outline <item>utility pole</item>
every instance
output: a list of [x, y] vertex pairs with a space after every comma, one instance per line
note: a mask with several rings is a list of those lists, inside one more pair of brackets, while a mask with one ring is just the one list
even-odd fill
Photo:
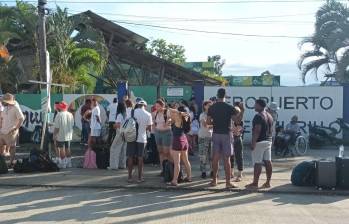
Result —
[[37, 29], [38, 37], [38, 50], [39, 54], [40, 74], [40, 80], [44, 82], [50, 82], [50, 80], [46, 80], [47, 78], [47, 57], [46, 53], [47, 49], [46, 40], [46, 30], [45, 21], [46, 21], [45, 17], [46, 13], [46, 9], [45, 7], [47, 3], [47, 0], [38, 0], [38, 13], [39, 17], [38, 22], [38, 31]]
[[[38, 39], [38, 44], [37, 42], [39, 56], [40, 74], [40, 81], [50, 83], [51, 81], [49, 67], [49, 54], [47, 53], [46, 36], [46, 21], [45, 17], [46, 13], [46, 8], [47, 0], [38, 0], [38, 27], [37, 31]], [[46, 85], [44, 89], [40, 88], [41, 90], [41, 100], [43, 120], [42, 129], [42, 136], [41, 140], [40, 149], [43, 150], [47, 124], [47, 118], [48, 110], [50, 102], [49, 95], [50, 97], [50, 85]]]

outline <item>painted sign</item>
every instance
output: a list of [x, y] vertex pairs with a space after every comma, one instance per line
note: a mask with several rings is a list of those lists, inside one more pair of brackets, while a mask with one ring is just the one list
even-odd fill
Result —
[[[235, 102], [243, 102], [246, 109], [244, 121], [245, 119], [246, 131], [245, 140], [248, 141], [251, 139], [251, 129], [254, 113], [254, 104], [256, 99], [264, 99], [267, 103], [276, 102], [280, 108], [278, 112], [278, 123], [283, 126], [287, 125], [293, 115], [297, 115], [299, 118], [299, 124], [304, 132], [308, 132], [308, 128], [309, 124], [314, 124], [326, 126], [337, 118], [343, 118], [343, 87], [230, 87], [226, 88], [228, 96], [232, 97], [227, 102], [231, 104]], [[205, 99], [209, 99], [211, 97], [216, 95], [218, 87], [205, 87]]]
[[266, 75], [262, 76], [235, 76], [223, 77], [228, 80], [230, 86], [249, 87], [256, 86], [254, 87], [269, 86], [280, 86], [280, 76]]
[[167, 96], [170, 97], [183, 97], [184, 93], [184, 89], [179, 87], [168, 87], [167, 90]]

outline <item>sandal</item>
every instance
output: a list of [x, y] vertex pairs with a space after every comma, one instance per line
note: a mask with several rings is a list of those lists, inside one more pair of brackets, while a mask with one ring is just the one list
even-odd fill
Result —
[[187, 177], [184, 179], [184, 182], [191, 183], [192, 181], [192, 179]]
[[178, 185], [178, 183], [175, 183], [171, 182], [167, 184], [168, 186], [177, 187]]
[[245, 186], [247, 190], [248, 189], [258, 189], [258, 185], [257, 187], [256, 185], [252, 183], [250, 184], [249, 184]]
[[137, 182], [137, 183], [141, 183], [145, 182], [144, 178], [140, 178], [142, 179], [138, 179]]
[[271, 185], [267, 183], [264, 183], [261, 187], [261, 189], [267, 189], [271, 188]]
[[211, 187], [216, 187], [218, 185], [217, 181], [213, 180], [209, 183], [210, 188]]
[[241, 182], [242, 181], [242, 177], [238, 176], [235, 180], [235, 182]]
[[226, 184], [226, 189], [238, 188], [238, 186], [232, 183], [228, 183], [230, 184]]
[[128, 179], [127, 182], [129, 183], [133, 183], [133, 179]]

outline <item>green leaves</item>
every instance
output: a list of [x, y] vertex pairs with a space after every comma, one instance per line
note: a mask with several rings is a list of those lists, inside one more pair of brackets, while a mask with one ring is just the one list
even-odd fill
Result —
[[316, 14], [315, 33], [310, 37], [303, 40], [300, 45], [310, 45], [300, 58], [298, 65], [304, 82], [305, 82], [305, 78], [308, 73], [314, 73], [316, 78], [321, 67], [326, 68], [323, 70], [325, 75], [329, 73], [335, 74], [335, 78], [341, 83], [349, 81], [346, 69], [348, 67], [349, 63], [347, 59], [347, 54], [342, 50], [349, 45], [349, 9], [344, 5], [334, 0], [330, 0], [320, 8]]
[[183, 46], [169, 43], [169, 44], [163, 39], [157, 39], [152, 41], [151, 41], [146, 51], [149, 53], [154, 55], [165, 60], [178, 64], [183, 64], [186, 60], [185, 54], [185, 50]]

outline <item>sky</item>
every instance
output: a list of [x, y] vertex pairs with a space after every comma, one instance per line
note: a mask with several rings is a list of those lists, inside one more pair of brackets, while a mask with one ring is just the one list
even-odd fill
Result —
[[[318, 9], [325, 1], [316, 1], [305, 0], [301, 2], [282, 2], [278, 1], [258, 3], [248, 0], [243, 0], [235, 4], [152, 4], [147, 3], [141, 4], [129, 4], [85, 3], [93, 0], [73, 0], [81, 3], [61, 3], [57, 0], [56, 4], [62, 7], [67, 7], [72, 14], [88, 10], [93, 11], [108, 19], [123, 22], [128, 22], [170, 27], [229, 33], [281, 36], [303, 37], [311, 35], [314, 30], [315, 14]], [[171, 43], [183, 45], [186, 50], [187, 61], [206, 61], [209, 55], [220, 55], [227, 61], [223, 71], [224, 75], [260, 75], [263, 71], [268, 70], [273, 74], [281, 76], [281, 84], [291, 86], [303, 85], [297, 64], [301, 51], [299, 47], [300, 38], [273, 37], [275, 38], [223, 35], [191, 32], [150, 27], [120, 23], [118, 24], [149, 39], [163, 38]], [[318, 82], [311, 74], [306, 80], [306, 84], [312, 84]], [[190, 18], [192, 21], [180, 21], [172, 18]], [[49, 0], [49, 7], [54, 7], [55, 1]], [[165, 18], [143, 18], [145, 17], [167, 17]], [[113, 1], [111, 0], [99, 0], [103, 1]]]

